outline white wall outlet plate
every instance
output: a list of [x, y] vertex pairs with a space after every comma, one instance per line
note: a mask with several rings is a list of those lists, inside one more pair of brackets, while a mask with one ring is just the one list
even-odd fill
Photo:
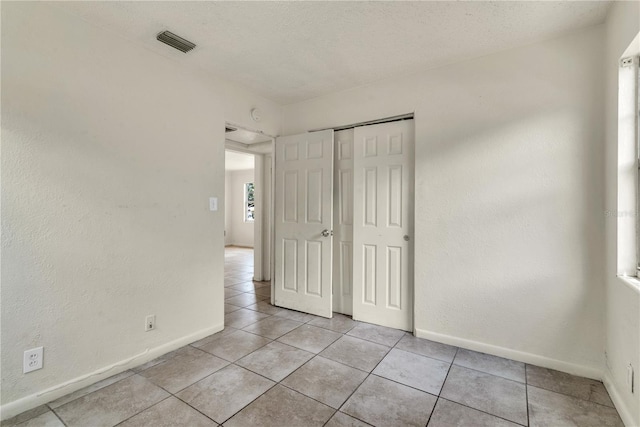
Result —
[[43, 365], [43, 347], [38, 347], [25, 351], [23, 357], [23, 373], [27, 373], [36, 370], [42, 369]]
[[155, 329], [156, 325], [156, 320], [155, 315], [147, 315], [145, 319], [145, 331], [150, 331]]
[[218, 198], [216, 197], [210, 197], [209, 200], [209, 207], [210, 211], [217, 211], [218, 209]]

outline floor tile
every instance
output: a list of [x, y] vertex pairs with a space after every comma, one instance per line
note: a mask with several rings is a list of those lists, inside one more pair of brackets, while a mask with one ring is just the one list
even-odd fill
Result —
[[261, 376], [235, 365], [231, 365], [221, 370], [178, 393], [177, 396], [201, 412], [219, 423], [224, 422], [273, 386], [275, 383]]
[[377, 426], [425, 426], [436, 402], [435, 396], [420, 391], [371, 374], [342, 407], [341, 411], [356, 418]]
[[234, 311], [236, 311], [242, 308], [243, 307], [236, 306], [231, 304], [225, 303], [224, 306], [224, 312], [225, 314], [230, 313]]
[[125, 420], [170, 396], [167, 392], [139, 375], [133, 375], [129, 377], [59, 407], [55, 411], [65, 424], [70, 427], [103, 426], [113, 426]]
[[602, 383], [598, 382], [598, 384], [593, 384], [591, 387], [591, 392], [589, 397], [589, 401], [611, 407], [615, 407], [605, 387]]
[[511, 360], [487, 354], [460, 348], [457, 353], [453, 363], [456, 365], [465, 367], [520, 382], [525, 382], [525, 365], [524, 363]]
[[271, 340], [263, 337], [240, 330], [237, 331], [209, 344], [200, 347], [200, 349], [228, 361], [233, 362], [239, 359], [271, 342]]
[[246, 308], [268, 314], [273, 315], [277, 314], [283, 311], [284, 309], [271, 305], [266, 299], [265, 301], [261, 301], [255, 304], [247, 306]]
[[196, 348], [188, 346], [183, 348], [176, 356], [166, 362], [148, 369], [139, 374], [171, 393], [174, 393], [219, 370], [230, 363], [226, 361]]
[[312, 427], [324, 425], [334, 413], [334, 409], [327, 406], [280, 385], [277, 385], [256, 400], [225, 423], [225, 426], [232, 427], [260, 426], [267, 427], [298, 426]]
[[437, 403], [427, 427], [451, 427], [455, 426], [492, 427], [519, 427], [519, 425], [474, 409], [440, 398]]
[[231, 287], [234, 285], [244, 282], [244, 280], [236, 278], [237, 277], [226, 277], [225, 275], [224, 282], [224, 287], [226, 288]]
[[151, 367], [164, 363], [174, 357], [182, 348], [171, 351], [160, 356], [145, 363], [135, 367], [130, 370], [135, 373], [139, 373]]
[[439, 394], [448, 372], [450, 365], [449, 363], [393, 348], [374, 370], [373, 374], [401, 383], [435, 395]]
[[395, 346], [396, 348], [429, 357], [451, 363], [455, 356], [458, 347], [456, 347], [416, 337], [407, 333], [402, 338]]
[[357, 338], [344, 335], [320, 353], [321, 356], [367, 372], [371, 372], [390, 350], [388, 347], [368, 341]]
[[269, 315], [255, 311], [246, 309], [241, 309], [225, 315], [225, 326], [230, 326], [234, 328], [241, 329], [245, 327], [269, 316]]
[[0, 425], [3, 427], [13, 427], [20, 424], [44, 414], [50, 411], [49, 407], [46, 405], [41, 405], [37, 407], [26, 411], [6, 420], [1, 421]]
[[349, 317], [338, 313], [333, 313], [333, 317], [331, 319], [320, 317], [318, 317], [309, 322], [309, 324], [331, 330], [336, 332], [343, 333], [347, 332], [357, 325], [357, 322], [353, 320]]
[[118, 427], [171, 427], [178, 426], [201, 427], [217, 427], [217, 423], [208, 418], [175, 397], [170, 397], [162, 401], [118, 425]]
[[244, 328], [244, 330], [270, 339], [276, 339], [302, 325], [302, 323], [287, 319], [275, 316], [272, 316], [259, 321]]
[[225, 302], [230, 304], [239, 306], [244, 307], [254, 304], [266, 298], [252, 293], [241, 293], [241, 294], [225, 299]]
[[530, 427], [554, 426], [571, 427], [625, 427], [615, 409], [610, 407], [531, 386], [528, 386], [529, 410]]
[[1, 426], [4, 427], [11, 427], [15, 426], [20, 427], [65, 427], [58, 417], [51, 411], [47, 409], [47, 411], [37, 416], [31, 418], [18, 424], [14, 424], [7, 421], [2, 421]]
[[225, 273], [225, 277], [233, 278], [242, 280], [244, 282], [248, 282], [252, 280], [253, 280], [253, 268], [249, 269], [235, 269], [235, 271], [231, 272], [228, 274]]
[[270, 297], [271, 295], [271, 291], [270, 287], [262, 287], [255, 290], [255, 294], [262, 297]]
[[253, 281], [248, 281], [231, 286], [230, 288], [238, 291], [243, 292], [255, 293], [256, 287], [256, 286]]
[[54, 409], [65, 404], [90, 393], [115, 383], [134, 374], [134, 371], [128, 370], [116, 375], [110, 377], [86, 387], [64, 396], [48, 404], [50, 408]]
[[50, 411], [29, 420], [23, 423], [19, 424], [19, 427], [65, 427], [64, 423], [52, 412]]
[[527, 401], [525, 385], [521, 383], [459, 366], [452, 365], [440, 395], [444, 398], [522, 425], [527, 425]]
[[237, 329], [232, 327], [226, 326], [223, 330], [216, 333], [208, 336], [200, 340], [194, 342], [189, 345], [198, 348], [208, 344], [221, 338], [225, 336], [233, 333], [239, 329]]
[[317, 316], [292, 310], [287, 309], [283, 309], [283, 311], [276, 314], [277, 316], [304, 323], [314, 320]]
[[225, 299], [242, 294], [244, 292], [242, 291], [236, 290], [230, 287], [224, 289], [224, 297]]
[[576, 376], [566, 373], [554, 370], [531, 365], [527, 365], [527, 384], [540, 388], [598, 403], [613, 407], [613, 405], [603, 384], [599, 381]]
[[277, 342], [271, 342], [271, 343], [237, 361], [236, 364], [268, 378], [274, 381], [280, 381], [298, 368], [314, 356], [313, 354], [288, 345]]
[[325, 425], [325, 427], [367, 427], [371, 425], [338, 411], [334, 415]]
[[339, 408], [363, 381], [367, 377], [367, 373], [344, 365], [334, 361], [318, 356], [308, 362], [285, 379], [282, 384], [299, 392], [334, 408]]
[[404, 331], [366, 323], [360, 323], [347, 333], [348, 335], [374, 342], [391, 347], [393, 347], [404, 335]]
[[341, 334], [321, 328], [306, 324], [297, 328], [278, 339], [278, 341], [310, 352], [317, 353], [323, 350], [328, 346], [341, 337]]

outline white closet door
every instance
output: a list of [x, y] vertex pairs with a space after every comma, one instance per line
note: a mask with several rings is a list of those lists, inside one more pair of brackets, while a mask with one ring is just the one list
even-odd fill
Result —
[[353, 273], [353, 315], [354, 319], [404, 330], [411, 331], [413, 326], [413, 272], [411, 266], [413, 230], [414, 134], [413, 119], [356, 128], [354, 135], [354, 172]]
[[353, 295], [352, 288], [353, 266], [353, 147], [354, 129], [349, 129], [336, 132], [334, 136], [335, 143], [334, 154], [334, 207], [333, 292], [333, 311], [351, 316], [353, 309]]
[[333, 130], [276, 138], [275, 161], [276, 167], [275, 182], [275, 305], [330, 318], [332, 314], [332, 239], [331, 235], [333, 207]]

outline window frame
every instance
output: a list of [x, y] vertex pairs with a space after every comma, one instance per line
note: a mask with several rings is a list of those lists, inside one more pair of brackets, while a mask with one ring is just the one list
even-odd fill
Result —
[[635, 128], [636, 145], [635, 143], [636, 154], [635, 158], [636, 164], [636, 211], [635, 213], [636, 223], [636, 278], [640, 281], [640, 55], [636, 55], [633, 60], [633, 66], [636, 70], [635, 81], [636, 103], [635, 120], [636, 130]]

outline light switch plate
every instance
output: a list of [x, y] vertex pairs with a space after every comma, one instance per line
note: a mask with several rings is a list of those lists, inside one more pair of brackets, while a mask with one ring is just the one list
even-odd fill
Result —
[[210, 211], [217, 211], [218, 209], [218, 198], [216, 197], [210, 197], [209, 200], [209, 207]]

